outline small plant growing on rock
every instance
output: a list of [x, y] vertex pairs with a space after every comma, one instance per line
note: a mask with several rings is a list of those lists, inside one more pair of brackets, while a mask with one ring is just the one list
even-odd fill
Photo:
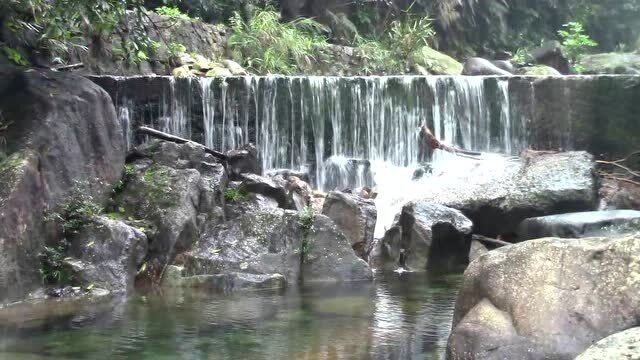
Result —
[[570, 22], [570, 23], [563, 25], [563, 29], [558, 31], [559, 36], [562, 38], [562, 47], [575, 71], [579, 73], [583, 71], [583, 67], [576, 63], [587, 49], [598, 45], [589, 35], [584, 33], [584, 28], [582, 24], [578, 22]]
[[237, 202], [241, 201], [246, 199], [248, 195], [247, 192], [242, 189], [229, 188], [224, 191], [224, 197], [226, 201], [234, 203]]
[[69, 284], [73, 282], [74, 278], [73, 273], [67, 264], [65, 264], [66, 255], [69, 245], [68, 240], [62, 239], [57, 246], [45, 246], [43, 250], [39, 255], [40, 263], [40, 268], [38, 269], [43, 285]]
[[308, 262], [308, 256], [311, 250], [309, 236], [313, 233], [314, 229], [315, 214], [313, 208], [309, 206], [307, 206], [300, 212], [299, 217], [300, 226], [303, 232], [303, 237], [302, 239], [300, 252], [301, 258], [301, 264]]
[[163, 6], [162, 6], [155, 9], [156, 13], [160, 15], [169, 17], [174, 20], [188, 20], [191, 18], [186, 14], [182, 13], [177, 7]]
[[92, 221], [93, 218], [102, 212], [102, 207], [96, 203], [92, 196], [85, 189], [87, 185], [80, 183], [76, 183], [72, 189], [70, 194], [62, 206], [59, 211], [50, 213], [45, 219], [47, 221], [53, 221], [61, 223], [64, 236], [70, 236], [76, 233], [85, 225]]

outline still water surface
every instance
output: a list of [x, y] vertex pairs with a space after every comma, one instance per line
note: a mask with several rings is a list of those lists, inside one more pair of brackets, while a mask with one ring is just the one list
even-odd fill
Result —
[[450, 328], [456, 293], [461, 281], [460, 275], [434, 276], [406, 273], [399, 275], [394, 273], [379, 276], [373, 284], [362, 283], [337, 286], [317, 286], [280, 292], [245, 293], [226, 296], [191, 291], [156, 294], [136, 295], [128, 299], [95, 304], [82, 303], [62, 306], [52, 306], [21, 309], [0, 316], [0, 359], [259, 359], [442, 359]]

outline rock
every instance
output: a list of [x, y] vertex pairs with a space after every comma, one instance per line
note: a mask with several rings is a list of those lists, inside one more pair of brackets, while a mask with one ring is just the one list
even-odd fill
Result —
[[349, 45], [353, 43], [358, 34], [357, 28], [345, 14], [341, 12], [335, 14], [329, 10], [325, 10], [324, 15], [331, 31], [331, 38], [333, 42], [342, 45]]
[[142, 157], [127, 166], [132, 168], [132, 173], [128, 178], [121, 193], [116, 198], [116, 206], [124, 211], [124, 217], [142, 220], [149, 224], [147, 232], [150, 241], [148, 261], [152, 264], [162, 266], [173, 259], [175, 254], [187, 250], [198, 238], [202, 227], [208, 223], [216, 224], [224, 220], [224, 192], [227, 182], [227, 177], [223, 165], [215, 162], [215, 158], [205, 153], [203, 147], [188, 143], [180, 145], [175, 143], [162, 141], [149, 143], [140, 147], [136, 152]]
[[472, 240], [471, 242], [469, 254], [469, 263], [473, 262], [476, 259], [485, 254], [489, 252], [489, 250], [484, 244], [479, 241], [475, 240]]
[[233, 76], [232, 72], [228, 69], [224, 67], [216, 65], [215, 65], [211, 68], [213, 69], [208, 70], [205, 74], [206, 77], [226, 77]]
[[394, 226], [387, 231], [383, 239], [375, 243], [370, 253], [370, 263], [386, 270], [401, 267], [416, 271], [435, 270], [450, 270], [467, 263], [470, 246], [470, 235], [473, 224], [460, 211], [424, 201], [411, 202], [404, 206]]
[[410, 61], [413, 66], [421, 66], [426, 69], [430, 73], [436, 75], [461, 75], [464, 66], [454, 59], [425, 45], [410, 55]]
[[578, 238], [601, 236], [612, 236], [627, 232], [640, 231], [640, 211], [624, 210], [614, 210], [610, 211], [598, 211], [574, 213], [546, 216], [526, 219], [518, 226], [518, 236], [519, 240], [523, 240], [536, 239], [545, 237]]
[[524, 159], [487, 159], [465, 164], [466, 171], [452, 176], [442, 175], [442, 179], [435, 178], [421, 194], [416, 195], [425, 200], [436, 203], [459, 210], [473, 222], [475, 233], [495, 238], [501, 235], [512, 236], [520, 222], [527, 218], [562, 213], [594, 210], [597, 204], [595, 170], [595, 164], [592, 156], [584, 152], [567, 152], [524, 155]]
[[279, 274], [264, 275], [260, 274], [234, 273], [230, 273], [210, 275], [204, 275], [184, 276], [184, 267], [172, 265], [169, 265], [164, 275], [162, 285], [171, 288], [203, 288], [221, 293], [226, 293], [253, 290], [281, 289], [286, 286], [285, 277]]
[[603, 54], [585, 55], [579, 60], [579, 64], [583, 69], [583, 74], [619, 74], [640, 75], [640, 54], [634, 53], [601, 53]]
[[205, 72], [212, 69], [218, 65], [214, 63], [214, 62], [199, 54], [195, 54], [194, 57], [195, 63], [191, 66], [193, 69]]
[[235, 76], [246, 75], [248, 74], [246, 70], [240, 65], [236, 62], [232, 60], [227, 59], [222, 61], [222, 63], [231, 73], [231, 74]]
[[325, 161], [325, 170], [324, 189], [341, 191], [350, 190], [367, 186], [370, 187], [374, 185], [373, 180], [373, 175], [371, 171], [371, 165], [369, 160], [361, 159], [348, 158], [341, 156], [332, 156]]
[[485, 75], [509, 76], [513, 74], [504, 70], [495, 65], [490, 61], [482, 58], [475, 57], [468, 59], [465, 63], [462, 71], [462, 75], [472, 75], [470, 76]]
[[299, 171], [288, 169], [276, 169], [278, 170], [273, 170], [269, 171], [266, 175], [273, 178], [274, 176], [281, 175], [284, 179], [288, 179], [291, 177], [296, 177], [301, 180], [307, 183], [310, 183], [311, 181], [308, 173], [303, 171]]
[[285, 187], [291, 196], [293, 204], [296, 210], [300, 211], [310, 205], [313, 191], [309, 184], [296, 176], [289, 176], [286, 183]]
[[[209, 226], [193, 249], [176, 257], [176, 264], [183, 267], [181, 284], [191, 284], [202, 281], [212, 283], [228, 278], [254, 276], [255, 283], [264, 283], [258, 280], [285, 278], [286, 284], [294, 285], [301, 281], [308, 283], [323, 281], [358, 281], [371, 279], [371, 273], [366, 263], [355, 255], [346, 239], [329, 218], [318, 214], [312, 220], [312, 230], [305, 236], [301, 215], [292, 211], [277, 209], [257, 209], [253, 212], [245, 213], [236, 219], [214, 226]], [[235, 290], [235, 286], [225, 286], [225, 290]], [[188, 280], [198, 276], [200, 280]]]
[[377, 211], [373, 200], [364, 199], [354, 195], [337, 192], [330, 192], [327, 197], [324, 203], [322, 213], [334, 221], [337, 226], [343, 233], [349, 241], [356, 254], [366, 260], [366, 253], [373, 239], [377, 216]]
[[322, 212], [327, 195], [326, 193], [321, 192], [317, 191], [313, 191], [313, 193], [312, 197], [310, 201], [310, 205], [316, 214], [317, 213], [322, 213]]
[[605, 210], [627, 209], [636, 210], [640, 210], [640, 186], [626, 182], [607, 178], [601, 179], [601, 184], [599, 192], [601, 201], [600, 209]]
[[456, 302], [452, 329], [447, 350], [447, 359], [572, 359], [602, 338], [637, 325], [640, 312], [640, 241], [638, 234], [617, 239], [595, 238], [577, 240], [550, 238], [530, 241], [497, 249], [473, 261], [465, 272], [463, 283]]
[[246, 173], [261, 175], [263, 174], [262, 164], [258, 156], [257, 150], [253, 144], [248, 144], [239, 149], [231, 150], [226, 154], [228, 158], [227, 163], [227, 169], [230, 179], [234, 180], [238, 180], [241, 174]]
[[630, 359], [628, 360], [640, 359], [640, 327], [635, 327], [609, 336], [599, 341], [590, 347], [584, 352], [578, 356], [575, 360], [590, 360], [613, 359]]
[[279, 207], [286, 209], [292, 208], [292, 200], [288, 191], [283, 186], [278, 184], [271, 179], [254, 174], [245, 173], [241, 175], [241, 183], [240, 188], [247, 192], [252, 193], [259, 194], [273, 199], [277, 202]]
[[431, 75], [427, 69], [426, 71], [426, 68], [420, 65], [414, 64], [413, 63], [412, 68], [414, 73], [418, 75], [424, 76], [428, 76]]
[[504, 60], [492, 60], [491, 63], [497, 67], [511, 74], [515, 74], [516, 70], [514, 66], [511, 62], [512, 61]]
[[142, 264], [147, 252], [147, 238], [141, 231], [120, 221], [111, 220], [105, 217], [97, 217], [88, 225], [83, 228], [71, 241], [70, 256], [73, 258], [69, 260], [77, 280], [85, 287], [92, 285], [114, 292], [127, 292], [133, 290], [134, 281], [137, 271]]
[[554, 68], [548, 66], [542, 65], [535, 65], [537, 66], [532, 66], [519, 68], [516, 72], [518, 75], [535, 76], [561, 76], [562, 74]]
[[568, 60], [563, 53], [561, 44], [557, 41], [547, 41], [542, 46], [532, 50], [530, 53], [532, 59], [535, 63], [548, 66], [554, 68], [562, 74], [566, 74], [570, 73], [570, 65]]
[[122, 130], [109, 95], [91, 81], [75, 75], [44, 71], [4, 72], [0, 71], [0, 110], [4, 123], [9, 125], [2, 135], [6, 142], [4, 148], [8, 157], [0, 161], [0, 303], [20, 299], [40, 285], [39, 262], [38, 256], [47, 238], [53, 241], [58, 238], [45, 225], [43, 218], [64, 204], [72, 191], [81, 189], [85, 194], [102, 206], [111, 193], [112, 187], [121, 177], [126, 151]]
[[172, 74], [172, 76], [179, 78], [185, 77], [189, 77], [193, 76], [190, 69], [189, 65], [184, 65], [177, 68], [173, 69]]

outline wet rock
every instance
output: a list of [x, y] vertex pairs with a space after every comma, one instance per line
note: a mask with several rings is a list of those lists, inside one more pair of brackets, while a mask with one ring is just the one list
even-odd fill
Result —
[[601, 180], [601, 185], [599, 191], [601, 201], [600, 205], [600, 209], [605, 210], [612, 210], [623, 209], [640, 210], [640, 186], [626, 182], [612, 179], [605, 178]]
[[601, 236], [610, 236], [628, 232], [640, 231], [640, 211], [624, 210], [614, 210], [610, 211], [598, 211], [574, 213], [531, 218], [525, 220], [518, 226], [518, 236], [519, 240], [523, 240], [536, 239], [545, 237], [578, 238]]
[[463, 283], [456, 302], [453, 324], [447, 351], [447, 359], [572, 359], [602, 338], [637, 325], [640, 314], [640, 247], [640, 236], [634, 235], [616, 239], [594, 238], [575, 240], [551, 238], [531, 241], [497, 249], [472, 262], [465, 272]]
[[257, 150], [253, 144], [246, 144], [243, 148], [232, 150], [227, 153], [228, 160], [227, 161], [227, 169], [230, 179], [234, 180], [238, 180], [241, 174], [246, 173], [261, 175], [263, 174], [262, 164], [258, 156]]
[[361, 159], [347, 158], [340, 156], [333, 156], [325, 161], [325, 170], [324, 189], [343, 191], [364, 187], [370, 187], [374, 185], [373, 180], [373, 175], [371, 171], [371, 164], [369, 160]]
[[202, 288], [222, 293], [236, 292], [250, 290], [282, 289], [286, 286], [285, 277], [279, 274], [258, 274], [236, 273], [229, 273], [210, 275], [204, 275], [184, 276], [184, 268], [180, 266], [171, 265], [167, 267], [162, 284], [165, 287]]
[[133, 289], [135, 276], [147, 253], [147, 238], [141, 231], [120, 221], [112, 220], [105, 217], [97, 217], [88, 225], [83, 228], [73, 239], [71, 243], [69, 263], [74, 271], [75, 277], [85, 287], [91, 285], [114, 292], [127, 292]]
[[315, 213], [322, 213], [323, 207], [324, 207], [324, 203], [326, 200], [327, 194], [319, 191], [313, 191], [312, 196], [310, 201], [310, 205]]
[[541, 65], [537, 65], [535, 66], [531, 66], [519, 68], [516, 72], [518, 75], [537, 76], [561, 76], [562, 74], [557, 70], [549, 66]]
[[449, 181], [434, 182], [421, 198], [425, 200], [444, 205], [459, 210], [473, 222], [475, 233], [495, 238], [501, 235], [513, 235], [520, 222], [527, 218], [562, 213], [594, 210], [597, 204], [595, 170], [595, 164], [591, 155], [584, 152], [567, 152], [565, 153], [546, 153], [526, 156], [522, 159], [502, 160], [481, 160], [476, 164], [467, 164], [469, 171]]
[[490, 61], [482, 58], [475, 57], [468, 59], [465, 63], [462, 71], [462, 75], [472, 75], [470, 76], [485, 75], [510, 76], [513, 74], [512, 73], [502, 69], [494, 64]]
[[461, 75], [464, 66], [446, 54], [439, 52], [427, 46], [424, 46], [410, 55], [410, 62], [415, 65], [421, 66], [430, 73], [436, 75]]
[[568, 74], [570, 71], [570, 65], [568, 60], [563, 53], [562, 46], [558, 41], [547, 41], [541, 46], [532, 50], [530, 53], [532, 59], [536, 64], [545, 65], [554, 68], [562, 74]]
[[351, 244], [357, 255], [366, 260], [366, 253], [373, 239], [377, 216], [377, 211], [373, 200], [365, 199], [354, 195], [337, 192], [330, 192], [327, 197], [324, 203], [322, 213], [334, 221], [337, 226], [344, 234]]
[[514, 66], [511, 62], [512, 61], [504, 60], [492, 60], [491, 63], [497, 67], [511, 74], [515, 74], [516, 70]]
[[291, 207], [291, 203], [288, 191], [287, 191], [283, 185], [277, 183], [271, 179], [254, 174], [246, 173], [241, 175], [241, 181], [240, 188], [247, 192], [258, 194], [274, 199], [281, 208], [287, 209]]
[[404, 206], [393, 227], [387, 231], [383, 239], [374, 244], [375, 248], [370, 251], [370, 263], [380, 265], [384, 269], [389, 269], [401, 267], [417, 271], [424, 271], [428, 268], [434, 270], [451, 270], [467, 263], [470, 246], [470, 235], [473, 224], [460, 211], [425, 201], [411, 202]]
[[215, 276], [207, 279], [224, 279], [237, 276], [261, 275], [255, 279], [275, 279], [281, 276], [286, 280], [286, 284], [292, 285], [302, 281], [306, 283], [321, 281], [352, 281], [367, 280], [371, 278], [371, 273], [366, 263], [354, 254], [349, 243], [331, 220], [319, 214], [312, 219], [311, 229], [305, 230], [300, 214], [289, 210], [275, 209], [260, 209], [219, 225], [209, 227], [195, 246], [177, 257], [175, 263], [184, 268], [182, 276], [188, 278], [196, 276]]
[[233, 60], [226, 59], [222, 61], [222, 64], [230, 71], [232, 75], [237, 76], [246, 75], [248, 74], [246, 70], [243, 67]]
[[578, 356], [575, 360], [590, 360], [613, 359], [640, 359], [640, 327], [635, 327], [609, 336], [599, 341], [590, 347], [583, 353]]
[[148, 259], [153, 263], [164, 264], [172, 260], [174, 255], [189, 248], [197, 240], [201, 228], [206, 223], [217, 223], [224, 220], [224, 190], [228, 181], [222, 164], [216, 163], [210, 155], [205, 153], [202, 147], [189, 143], [180, 145], [170, 142], [152, 142], [142, 146], [136, 151], [143, 156], [127, 166], [133, 171], [126, 180], [123, 189], [116, 199], [116, 207], [124, 211], [124, 217], [145, 221], [148, 225], [148, 234], [150, 242]]
[[604, 54], [585, 55], [579, 60], [579, 64], [584, 68], [583, 74], [617, 74], [640, 75], [640, 54], [634, 53], [602, 53]]
[[469, 263], [470, 263], [481, 256], [489, 252], [489, 249], [481, 242], [476, 240], [472, 240], [471, 242], [469, 254]]
[[52, 241], [57, 237], [44, 223], [45, 216], [65, 203], [73, 190], [82, 188], [82, 192], [99, 204], [104, 204], [113, 186], [121, 177], [126, 151], [120, 123], [117, 119], [111, 99], [107, 93], [89, 80], [74, 75], [42, 71], [0, 71], [0, 111], [3, 123], [9, 125], [2, 135], [6, 142], [4, 149], [8, 157], [0, 161], [0, 302], [18, 300], [38, 287], [41, 281], [38, 272], [38, 256], [49, 234]]

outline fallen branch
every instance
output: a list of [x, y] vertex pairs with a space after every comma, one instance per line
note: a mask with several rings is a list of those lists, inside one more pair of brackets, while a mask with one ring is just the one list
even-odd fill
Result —
[[51, 68], [51, 70], [56, 71], [64, 71], [76, 69], [84, 67], [84, 63], [75, 63], [77, 64], [62, 65]]
[[426, 144], [431, 150], [443, 150], [460, 156], [467, 157], [471, 156], [473, 159], [478, 159], [472, 156], [481, 156], [482, 154], [478, 152], [471, 151], [448, 145], [443, 143], [435, 137], [426, 125], [421, 127], [421, 136], [423, 140]]
[[499, 247], [511, 245], [513, 244], [511, 243], [500, 240], [491, 238], [481, 235], [473, 235], [471, 239], [481, 242]]
[[228, 159], [227, 155], [217, 151], [211, 149], [203, 145], [196, 142], [173, 135], [157, 130], [147, 127], [142, 126], [137, 129], [137, 132], [140, 134], [146, 135], [163, 140], [172, 142], [180, 144], [190, 143], [198, 146], [203, 148], [205, 152], [214, 156], [215, 157], [225, 161]]
[[[625, 158], [613, 161], [606, 161], [602, 160], [596, 161], [597, 164], [603, 166], [608, 166], [612, 168], [608, 171], [602, 170], [599, 173], [601, 177], [613, 180], [625, 182], [636, 185], [640, 186], [640, 170], [636, 170], [629, 167], [625, 162], [629, 161], [633, 156], [640, 155], [640, 151], [635, 151], [625, 157]], [[624, 172], [620, 172], [621, 169]], [[618, 171], [612, 170], [617, 169]]]

